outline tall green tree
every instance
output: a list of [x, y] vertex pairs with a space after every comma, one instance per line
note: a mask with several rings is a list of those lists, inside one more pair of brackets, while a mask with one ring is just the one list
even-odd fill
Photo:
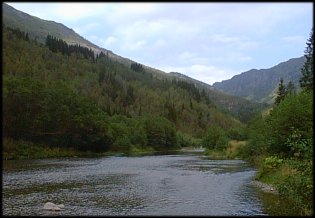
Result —
[[283, 80], [281, 77], [280, 82], [278, 86], [277, 96], [275, 100], [275, 105], [279, 105], [281, 101], [283, 101], [285, 97], [286, 93], [286, 88], [283, 82]]
[[213, 125], [208, 128], [207, 133], [204, 138], [203, 138], [201, 143], [203, 146], [204, 147], [208, 149], [222, 149], [227, 147], [228, 141], [229, 140], [227, 135], [224, 130], [220, 127], [215, 125]]
[[159, 116], [155, 117], [147, 117], [144, 124], [144, 128], [147, 138], [147, 146], [149, 146], [158, 149], [168, 148], [177, 146], [177, 142], [175, 125], [167, 119], [163, 117]]
[[310, 35], [310, 37], [306, 43], [307, 45], [305, 52], [305, 56], [306, 60], [301, 70], [302, 76], [300, 80], [300, 85], [302, 89], [302, 90], [311, 91], [313, 90], [313, 45], [314, 41], [313, 36], [313, 30], [312, 28]]

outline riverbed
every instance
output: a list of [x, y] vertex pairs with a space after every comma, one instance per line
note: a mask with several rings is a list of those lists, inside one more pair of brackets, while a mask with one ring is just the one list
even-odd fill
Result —
[[[198, 152], [178, 152], [173, 154], [160, 154], [140, 156], [119, 156], [88, 158], [61, 158], [38, 160], [3, 161], [3, 189], [2, 195], [3, 215], [23, 215], [27, 216], [56, 215], [66, 216], [115, 215], [181, 215], [188, 216], [199, 215], [216, 216], [221, 215], [225, 216], [230, 215], [242, 216], [267, 215], [263, 210], [263, 206], [257, 190], [251, 183], [256, 170], [243, 160], [212, 160]], [[60, 211], [46, 211], [42, 208], [47, 201], [66, 206]]]

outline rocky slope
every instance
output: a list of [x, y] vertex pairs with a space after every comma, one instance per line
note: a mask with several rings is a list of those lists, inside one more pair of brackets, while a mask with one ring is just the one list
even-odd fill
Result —
[[290, 81], [292, 81], [297, 89], [299, 89], [299, 80], [301, 76], [300, 70], [304, 63], [305, 59], [303, 56], [298, 58], [293, 58], [268, 69], [259, 69], [261, 70], [254, 69], [247, 71], [235, 76], [228, 80], [225, 80], [221, 82], [217, 82], [213, 84], [214, 87], [228, 94], [243, 97], [249, 100], [253, 100], [261, 102], [273, 103], [280, 79], [283, 78], [285, 85]]

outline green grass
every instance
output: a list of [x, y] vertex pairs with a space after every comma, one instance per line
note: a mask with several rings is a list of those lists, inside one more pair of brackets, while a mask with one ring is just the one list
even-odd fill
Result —
[[211, 149], [211, 150], [208, 149], [203, 153], [211, 159], [217, 160], [224, 159], [228, 159], [227, 154], [226, 156], [226, 151], [224, 150], [215, 149]]
[[258, 167], [258, 171], [255, 178], [256, 179], [262, 182], [273, 185], [279, 192], [280, 196], [284, 197], [291, 202], [294, 211], [299, 211], [299, 215], [304, 216], [308, 216], [313, 214], [313, 197], [312, 199], [313, 191], [313, 172], [312, 167], [313, 163], [312, 159], [307, 161], [294, 159], [282, 159], [277, 157], [273, 157], [275, 162], [280, 159], [277, 164], [270, 162], [266, 162], [269, 157], [264, 158], [260, 157]]
[[290, 205], [291, 209], [297, 213], [296, 215], [305, 216], [309, 216], [313, 214], [313, 160], [306, 160], [291, 158], [291, 159], [274, 156], [269, 156], [262, 154], [258, 156], [248, 156], [246, 151], [247, 147], [245, 141], [230, 141], [227, 149], [219, 150], [206, 150], [205, 155], [212, 159], [237, 159], [241, 158], [246, 160], [255, 166], [258, 170], [256, 174], [255, 179], [264, 183], [269, 184], [276, 188], [278, 190], [280, 197], [284, 198]]
[[37, 159], [57, 157], [64, 157], [81, 156], [90, 155], [85, 152], [82, 152], [71, 149], [55, 147], [50, 147], [44, 144], [34, 143], [26, 141], [20, 140], [5, 139], [4, 141], [3, 139], [3, 154], [2, 158], [5, 160], [22, 159]]
[[206, 149], [205, 153], [203, 153], [209, 157], [209, 158], [214, 159], [239, 159], [241, 156], [242, 148], [246, 145], [246, 141], [244, 141], [230, 140], [226, 149]]
[[3, 160], [8, 160], [31, 159], [41, 159], [45, 158], [66, 157], [87, 157], [104, 156], [127, 155], [139, 155], [150, 154], [156, 152], [152, 147], [135, 146], [131, 146], [129, 150], [122, 150], [108, 151], [100, 153], [97, 153], [89, 151], [84, 151], [86, 152], [76, 150], [71, 148], [67, 148], [51, 147], [44, 144], [30, 142], [22, 140], [5, 139], [3, 142], [3, 154], [2, 156]]

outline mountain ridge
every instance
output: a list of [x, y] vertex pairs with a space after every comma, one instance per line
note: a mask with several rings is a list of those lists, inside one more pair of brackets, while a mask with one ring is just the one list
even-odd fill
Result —
[[[5, 3], [2, 4], [3, 19], [3, 23], [5, 23], [9, 26], [20, 29], [21, 31], [28, 32], [30, 37], [37, 40], [42, 43], [45, 43], [46, 38], [48, 34], [52, 35], [65, 41], [70, 45], [73, 44], [79, 44], [85, 47], [90, 48], [97, 54], [101, 52], [107, 53], [109, 57], [121, 63], [129, 65], [136, 62], [130, 59], [116, 54], [110, 50], [101, 47], [91, 42], [80, 35], [70, 28], [61, 23], [49, 20], [45, 20], [18, 10], [11, 6]], [[157, 74], [166, 73], [162, 71], [149, 66], [143, 66], [147, 69]]]
[[[69, 43], [69, 40], [77, 40], [76, 43], [84, 46], [89, 45], [94, 46], [94, 48], [106, 52], [109, 58], [122, 64], [127, 67], [136, 62], [113, 53], [113, 52], [104, 48], [100, 48], [99, 46], [95, 45], [82, 37], [73, 30], [62, 24], [57, 23], [53, 21], [46, 21], [41, 19], [17, 10], [10, 6], [3, 3], [3, 22], [7, 25], [12, 27], [19, 28], [24, 32], [28, 32], [31, 38], [38, 38], [41, 43], [44, 43], [48, 33], [53, 34], [53, 36], [61, 37], [61, 39]], [[210, 85], [189, 77], [180, 73], [176, 74], [168, 73], [162, 71], [148, 66], [143, 65], [145, 71], [154, 77], [161, 80], [183, 79], [194, 84], [199, 90], [205, 89], [211, 101], [212, 101], [218, 106], [238, 117], [240, 116], [240, 110], [244, 108], [244, 104], [252, 108], [261, 108], [265, 106], [243, 99], [239, 97], [235, 97], [224, 93], [219, 90], [215, 89]], [[65, 33], [61, 31], [61, 30], [67, 31]], [[88, 48], [92, 47], [87, 46]]]
[[264, 102], [272, 104], [274, 100], [276, 91], [281, 78], [283, 79], [286, 85], [289, 81], [292, 81], [298, 91], [300, 89], [299, 80], [301, 76], [300, 70], [305, 62], [305, 56], [296, 58], [292, 58], [286, 61], [280, 63], [270, 68], [262, 69], [253, 69], [246, 71], [234, 76], [230, 79], [219, 82], [214, 83], [213, 87], [222, 91], [228, 94], [243, 97], [249, 100], [253, 100], [259, 102]]

